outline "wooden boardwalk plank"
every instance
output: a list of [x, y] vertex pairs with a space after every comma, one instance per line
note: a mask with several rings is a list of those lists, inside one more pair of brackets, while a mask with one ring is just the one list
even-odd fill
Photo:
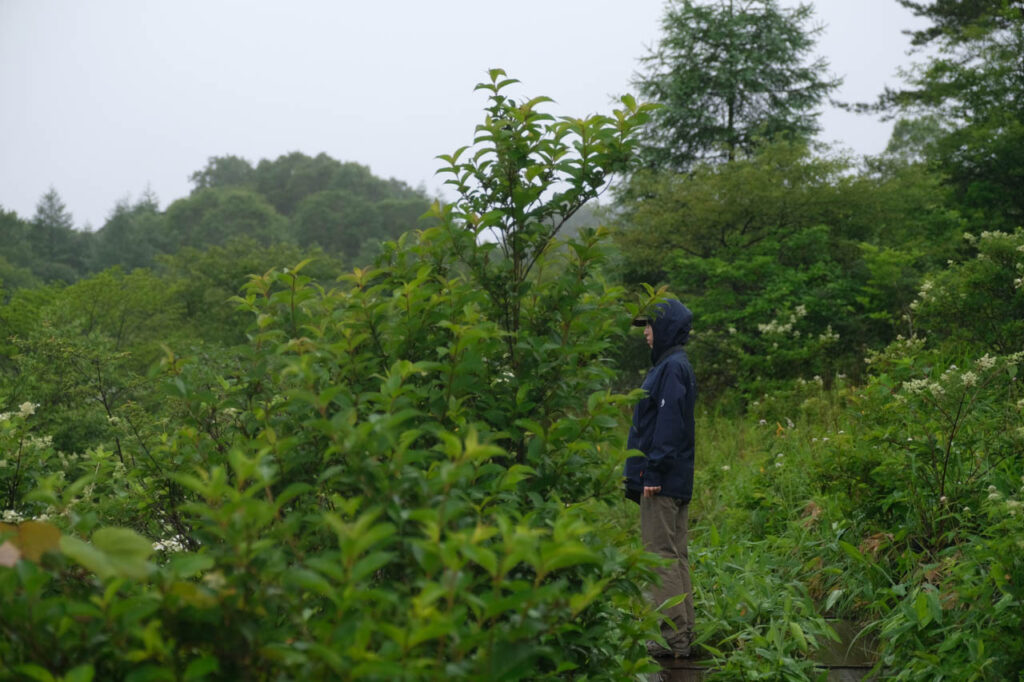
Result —
[[[878, 677], [869, 674], [876, 661], [877, 641], [872, 637], [866, 636], [857, 624], [846, 621], [832, 621], [831, 624], [840, 638], [839, 642], [828, 641], [811, 656], [820, 670], [827, 671], [827, 682], [860, 682]], [[650, 682], [701, 682], [712, 669], [710, 660], [702, 659], [666, 659], [657, 659], [664, 669], [659, 673], [654, 673], [649, 676]]]
[[[648, 682], [703, 682], [707, 674], [713, 671], [713, 668], [695, 663], [689, 663], [684, 665], [674, 662], [669, 664], [659, 673], [653, 673], [648, 676]], [[878, 678], [870, 674], [871, 666], [854, 666], [831, 667], [822, 666], [820, 670], [827, 671], [827, 682], [861, 682]]]

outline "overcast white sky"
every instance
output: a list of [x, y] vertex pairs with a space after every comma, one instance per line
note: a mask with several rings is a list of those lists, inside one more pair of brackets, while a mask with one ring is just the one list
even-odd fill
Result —
[[[99, 229], [119, 198], [137, 198], [149, 185], [164, 206], [190, 192], [189, 174], [204, 167], [208, 157], [235, 154], [252, 162], [296, 151], [366, 164], [377, 176], [394, 177], [436, 193], [442, 187], [436, 157], [471, 141], [486, 98], [472, 90], [490, 67], [501, 67], [522, 81], [521, 94], [550, 96], [557, 101], [548, 112], [575, 116], [611, 111], [613, 96], [627, 91], [640, 57], [658, 40], [663, 0], [281, 0], [0, 0], [0, 206], [30, 219], [41, 195], [52, 185], [61, 195], [79, 227]], [[872, 100], [887, 84], [896, 84], [896, 67], [909, 64], [904, 29], [920, 25], [894, 0], [815, 0], [817, 21], [827, 26], [817, 49], [846, 82], [836, 97], [851, 101]], [[822, 116], [823, 138], [867, 155], [883, 150], [891, 126], [830, 109]]]

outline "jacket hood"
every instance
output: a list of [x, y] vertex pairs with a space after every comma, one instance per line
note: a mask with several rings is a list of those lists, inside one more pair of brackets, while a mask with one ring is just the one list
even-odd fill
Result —
[[686, 345], [692, 326], [693, 313], [677, 299], [668, 299], [656, 305], [651, 324], [653, 331], [653, 346], [651, 352], [652, 364], [657, 364], [666, 352], [676, 346]]

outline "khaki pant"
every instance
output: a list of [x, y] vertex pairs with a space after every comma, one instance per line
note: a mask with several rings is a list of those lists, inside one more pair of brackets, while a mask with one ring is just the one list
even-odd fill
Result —
[[677, 499], [656, 495], [652, 497], [641, 497], [640, 506], [642, 542], [646, 550], [661, 557], [673, 560], [671, 565], [657, 568], [661, 583], [649, 586], [648, 597], [656, 606], [668, 599], [683, 594], [687, 595], [684, 601], [666, 610], [663, 614], [674, 624], [674, 628], [666, 623], [662, 625], [662, 634], [670, 645], [688, 646], [692, 640], [695, 616], [689, 567], [687, 542], [688, 528], [688, 504]]

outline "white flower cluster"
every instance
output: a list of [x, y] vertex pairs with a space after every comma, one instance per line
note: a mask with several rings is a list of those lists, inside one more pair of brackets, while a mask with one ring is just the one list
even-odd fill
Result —
[[183, 539], [179, 534], [169, 539], [157, 541], [152, 544], [153, 551], [181, 552], [185, 550]]
[[3, 510], [0, 518], [5, 523], [18, 524], [25, 518], [20, 514], [13, 510]]
[[8, 412], [0, 413], [0, 422], [9, 420], [12, 416], [16, 414], [22, 418], [26, 418], [34, 414], [35, 414], [36, 408], [40, 405], [27, 401], [19, 405], [18, 413]]
[[987, 240], [1009, 237], [1012, 236], [1008, 233], [1000, 231], [983, 231], [980, 236], [981, 240]]
[[[1018, 497], [1008, 496], [1004, 497], [995, 485], [988, 485], [988, 501], [1002, 504], [998, 505], [1010, 516], [1014, 517], [1020, 514], [1024, 513], [1024, 503], [1018, 498], [1024, 495], [1024, 486], [1018, 492]], [[1024, 483], [1024, 475], [1020, 478]], [[1020, 546], [1024, 547], [1024, 543]]]
[[932, 291], [934, 288], [934, 283], [930, 280], [924, 280], [921, 285], [915, 300], [910, 303], [910, 307], [912, 310], [916, 310], [920, 304], [934, 298]]
[[914, 395], [919, 395], [927, 393], [935, 397], [938, 397], [944, 394], [944, 388], [937, 382], [932, 381], [928, 379], [913, 379], [903, 382], [902, 387], [905, 392]]
[[758, 330], [763, 334], [785, 334], [791, 332], [793, 327], [793, 321], [783, 324], [773, 319], [770, 323], [764, 324], [758, 324]]
[[53, 440], [51, 434], [38, 437], [34, 436], [29, 436], [28, 440], [28, 444], [38, 449], [47, 449], [51, 447]]
[[993, 357], [987, 353], [975, 363], [979, 370], [986, 371], [990, 369], [995, 366], [997, 358]]
[[919, 352], [924, 346], [928, 338], [914, 335], [906, 337], [901, 334], [883, 351], [879, 352], [868, 350], [864, 360], [865, 364], [871, 365], [887, 358], [896, 357], [907, 357]]
[[84, 455], [73, 453], [67, 453], [57, 452], [57, 458], [64, 469], [69, 469], [78, 462], [87, 459]]
[[[758, 330], [763, 334], [787, 334], [793, 331], [794, 326], [798, 320], [806, 316], [807, 311], [805, 305], [801, 304], [796, 307], [789, 317], [789, 321], [785, 323], [779, 322], [776, 318], [767, 324], [757, 324]], [[799, 332], [795, 332], [795, 336], [799, 336]]]

